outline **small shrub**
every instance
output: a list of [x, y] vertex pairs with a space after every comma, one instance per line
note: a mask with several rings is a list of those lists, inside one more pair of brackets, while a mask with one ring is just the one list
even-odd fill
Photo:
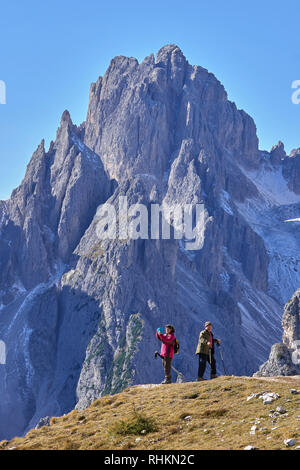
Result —
[[155, 421], [155, 420], [135, 411], [129, 418], [120, 421], [113, 425], [110, 430], [111, 434], [118, 435], [124, 435], [122, 436], [131, 435], [140, 435], [143, 430], [145, 435], [146, 434], [157, 431], [157, 427]]

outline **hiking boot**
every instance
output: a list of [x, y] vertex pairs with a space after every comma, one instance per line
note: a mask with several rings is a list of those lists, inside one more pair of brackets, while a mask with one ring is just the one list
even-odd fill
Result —
[[198, 382], [203, 381], [207, 380], [201, 377], [198, 377], [197, 380]]
[[165, 379], [160, 383], [163, 384], [171, 384], [172, 383], [170, 379]]
[[214, 374], [212, 374], [210, 378], [213, 379], [217, 378], [218, 376]]

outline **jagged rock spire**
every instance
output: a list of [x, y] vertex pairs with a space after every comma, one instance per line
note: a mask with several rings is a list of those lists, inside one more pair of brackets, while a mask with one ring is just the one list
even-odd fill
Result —
[[300, 290], [299, 288], [285, 306], [282, 321], [283, 332], [282, 343], [277, 343], [272, 346], [269, 358], [264, 364], [262, 364], [258, 372], [253, 375], [258, 376], [277, 376], [281, 375], [285, 376], [296, 375], [300, 374]]
[[282, 160], [286, 157], [286, 153], [284, 147], [284, 145], [280, 140], [277, 145], [273, 146], [270, 153], [270, 159], [272, 164], [277, 165], [281, 164]]

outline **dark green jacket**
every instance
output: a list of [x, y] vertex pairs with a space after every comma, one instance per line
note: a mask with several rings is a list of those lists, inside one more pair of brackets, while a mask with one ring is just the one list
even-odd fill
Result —
[[[210, 333], [206, 329], [202, 331], [201, 330], [199, 337], [198, 345], [197, 346], [196, 353], [194, 354], [200, 354], [200, 353], [204, 354], [209, 355], [209, 351], [211, 350], [209, 345], [210, 343]], [[213, 339], [213, 346], [216, 341], [217, 340]]]

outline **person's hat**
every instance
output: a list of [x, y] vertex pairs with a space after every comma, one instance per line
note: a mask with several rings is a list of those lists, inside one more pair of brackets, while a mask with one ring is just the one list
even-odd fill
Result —
[[208, 321], [206, 322], [205, 323], [205, 328], [210, 325], [211, 325], [213, 324], [209, 321]]

